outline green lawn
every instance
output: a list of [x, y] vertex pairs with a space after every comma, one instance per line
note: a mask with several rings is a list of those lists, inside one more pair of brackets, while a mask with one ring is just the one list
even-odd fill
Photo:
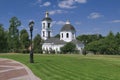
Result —
[[29, 55], [19, 54], [0, 54], [0, 58], [8, 58], [13, 59], [17, 61], [21, 62], [29, 67], [34, 73], [36, 75], [42, 79], [43, 80], [120, 80], [120, 56], [91, 56], [73, 55], [36, 55], [34, 56], [35, 62], [34, 64], [30, 64], [29, 61]]

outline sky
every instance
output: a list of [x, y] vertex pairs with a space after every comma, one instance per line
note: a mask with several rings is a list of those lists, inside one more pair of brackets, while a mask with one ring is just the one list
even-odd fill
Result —
[[45, 16], [45, 12], [48, 11], [50, 15], [48, 15], [52, 18], [53, 22], [52, 28], [53, 32], [53, 35], [59, 34], [60, 30], [63, 26], [67, 20], [70, 20], [70, 23], [75, 27], [77, 36], [79, 35], [88, 34], [101, 34], [104, 36], [105, 36], [111, 31], [115, 33], [120, 32], [120, 0], [0, 0], [0, 23], [4, 25], [5, 30], [8, 30], [10, 24], [9, 23], [10, 17], [11, 19], [14, 15], [15, 16], [20, 20], [22, 24], [19, 28], [19, 30], [26, 29], [29, 33], [29, 27], [28, 25], [30, 20], [34, 20], [35, 24], [33, 34], [34, 36], [41, 33], [41, 22], [42, 20]]

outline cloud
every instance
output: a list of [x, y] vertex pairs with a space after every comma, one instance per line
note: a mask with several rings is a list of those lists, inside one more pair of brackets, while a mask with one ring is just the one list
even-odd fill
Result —
[[49, 11], [50, 16], [51, 15], [58, 14], [67, 13], [67, 11], [61, 10], [51, 10], [53, 11]]
[[42, 2], [42, 0], [38, 0], [35, 2], [31, 4], [34, 5], [41, 4]]
[[70, 8], [68, 9], [72, 8], [75, 8], [77, 6], [73, 6], [74, 2], [74, 0], [66, 0], [62, 1], [57, 5], [61, 8]]
[[120, 23], [120, 20], [111, 20], [113, 21], [109, 21], [106, 23]]
[[53, 21], [53, 25], [64, 25], [65, 23], [65, 21]]
[[88, 1], [86, 0], [75, 0], [76, 2], [81, 3], [86, 3]]
[[97, 12], [94, 12], [92, 13], [87, 17], [90, 19], [96, 19], [104, 16], [102, 15], [101, 14]]
[[42, 7], [44, 6], [47, 7], [51, 5], [51, 2], [46, 2], [41, 5], [39, 6]]
[[78, 7], [74, 5], [76, 4], [74, 3], [82, 3], [80, 4], [85, 3], [88, 1], [86, 0], [64, 0], [60, 2], [59, 1], [58, 6], [61, 8], [63, 8], [70, 9]]

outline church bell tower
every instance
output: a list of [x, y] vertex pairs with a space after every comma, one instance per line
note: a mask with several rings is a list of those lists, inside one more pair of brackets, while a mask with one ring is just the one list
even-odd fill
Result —
[[43, 17], [42, 24], [41, 37], [43, 40], [47, 40], [48, 38], [52, 37], [52, 31], [51, 26], [52, 20], [49, 16], [49, 14], [46, 10], [45, 17], [44, 19]]

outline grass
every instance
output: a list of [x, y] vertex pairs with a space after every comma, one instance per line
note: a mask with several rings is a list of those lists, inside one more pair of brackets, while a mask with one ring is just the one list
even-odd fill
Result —
[[32, 70], [35, 75], [39, 77], [43, 80], [120, 80], [120, 56], [91, 56], [73, 55], [34, 55], [34, 59], [35, 63], [34, 64], [30, 64], [29, 61], [29, 55], [23, 54], [0, 54], [0, 58], [8, 58], [13, 59], [22, 63], [26, 65]]

